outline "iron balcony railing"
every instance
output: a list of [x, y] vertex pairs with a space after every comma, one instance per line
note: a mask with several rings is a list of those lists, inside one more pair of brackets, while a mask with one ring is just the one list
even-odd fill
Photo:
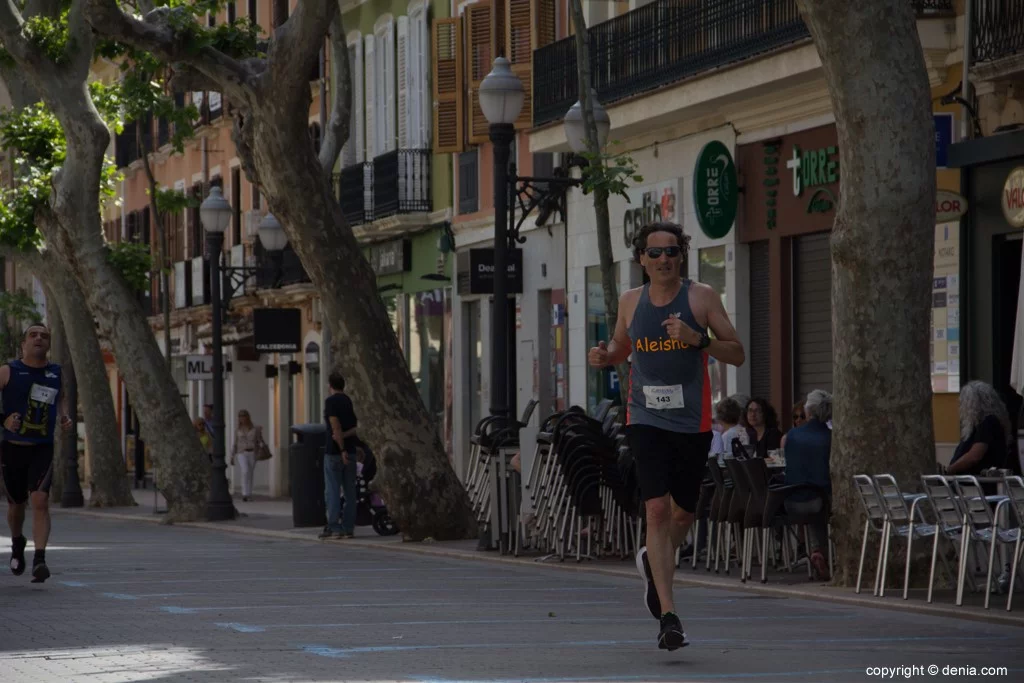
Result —
[[432, 203], [430, 183], [430, 166], [431, 150], [421, 149], [398, 149], [375, 157], [372, 162], [358, 163], [344, 168], [337, 177], [339, 202], [348, 225], [359, 225], [397, 214], [432, 211]]
[[[590, 29], [592, 81], [600, 102], [607, 104], [670, 84], [702, 72], [746, 59], [810, 37], [798, 10], [796, 0], [708, 0], [698, 3], [681, 3], [677, 0], [657, 0], [616, 18], [597, 24]], [[533, 60], [534, 85], [533, 89], [534, 125], [541, 125], [561, 118], [577, 99], [577, 64], [574, 37], [569, 37], [534, 51]]]
[[955, 11], [953, 0], [911, 0], [911, 3], [916, 11], [920, 14], [941, 13], [954, 13]]
[[974, 63], [993, 61], [1018, 54], [1024, 53], [1024, 0], [975, 0], [972, 24], [973, 44], [972, 51]]
[[258, 289], [266, 289], [300, 283], [307, 283], [311, 281], [294, 249], [289, 243], [281, 253], [273, 255], [266, 251], [257, 238], [253, 245], [253, 251], [256, 285]]
[[375, 220], [398, 214], [430, 211], [432, 206], [430, 187], [430, 164], [431, 150], [423, 149], [398, 149], [375, 157], [373, 161], [373, 214]]
[[338, 197], [346, 222], [351, 226], [372, 222], [373, 218], [372, 207], [372, 170], [373, 166], [371, 162], [364, 162], [345, 167], [338, 175]]
[[[659, 88], [707, 71], [743, 61], [810, 38], [809, 32], [800, 15], [796, 0], [703, 0], [699, 2], [681, 2], [677, 0], [657, 0], [613, 19], [595, 25], [589, 29], [593, 86], [604, 105]], [[533, 55], [533, 114], [535, 127], [560, 119], [578, 98], [575, 38], [570, 36], [535, 51]], [[919, 15], [948, 14], [954, 10], [952, 0], [909, 0]], [[1022, 0], [1002, 0], [1007, 5], [1024, 6]], [[981, 0], [990, 3], [1000, 0]]]

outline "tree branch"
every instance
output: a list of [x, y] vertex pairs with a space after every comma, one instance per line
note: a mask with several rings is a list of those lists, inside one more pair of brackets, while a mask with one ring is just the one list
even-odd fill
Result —
[[168, 80], [168, 86], [172, 92], [179, 93], [201, 91], [219, 91], [220, 84], [194, 68], [183, 64], [179, 64], [171, 68], [171, 74]]
[[0, 0], [0, 40], [7, 51], [17, 60], [26, 60], [30, 54], [30, 46], [22, 34], [23, 20], [15, 5], [13, 0]]
[[115, 0], [82, 0], [86, 7], [86, 18], [96, 32], [137, 48], [151, 52], [158, 57], [170, 63], [185, 63], [217, 84], [216, 90], [224, 93], [237, 102], [246, 102], [253, 93], [251, 86], [252, 74], [241, 62], [212, 47], [204, 47], [197, 50], [191, 49], [188, 41], [179, 36], [168, 22], [167, 16], [176, 10], [163, 8], [148, 13], [142, 21], [123, 13]]
[[24, 7], [24, 16], [26, 19], [34, 16], [42, 16], [54, 18], [59, 16], [61, 8], [62, 0], [27, 0]]
[[342, 0], [338, 0], [339, 9], [331, 23], [330, 36], [331, 72], [333, 77], [331, 111], [330, 119], [327, 125], [319, 155], [321, 166], [325, 174], [330, 174], [344, 145], [350, 136], [350, 121], [352, 102], [352, 93], [348, 46], [346, 42], [342, 14], [340, 7]]
[[72, 74], [77, 80], [87, 78], [94, 58], [95, 38], [91, 27], [86, 19], [85, 12], [85, 5], [88, 0], [73, 0], [69, 13], [68, 22], [69, 38], [68, 49], [70, 53], [70, 69]]
[[295, 10], [284, 24], [275, 30], [268, 59], [271, 82], [268, 92], [279, 93], [308, 93], [307, 75], [319, 58], [320, 51], [335, 14], [339, 12], [339, 3], [322, 0], [300, 0]]

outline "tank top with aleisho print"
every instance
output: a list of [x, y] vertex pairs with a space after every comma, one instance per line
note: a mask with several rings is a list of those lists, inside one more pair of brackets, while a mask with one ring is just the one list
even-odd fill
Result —
[[672, 339], [662, 323], [671, 316], [676, 317], [701, 334], [707, 330], [696, 322], [689, 303], [690, 280], [684, 280], [675, 298], [667, 306], [655, 306], [649, 298], [649, 284], [643, 288], [628, 331], [632, 344], [632, 362], [629, 381], [629, 396], [627, 406], [627, 424], [646, 425], [681, 433], [696, 433], [709, 432], [712, 426], [710, 384], [707, 366], [708, 355], [703, 351]]

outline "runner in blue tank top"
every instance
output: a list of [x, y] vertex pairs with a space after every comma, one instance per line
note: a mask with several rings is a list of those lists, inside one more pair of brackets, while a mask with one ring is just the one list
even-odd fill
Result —
[[8, 519], [12, 540], [11, 572], [20, 576], [25, 570], [24, 552], [27, 542], [23, 534], [25, 507], [30, 495], [33, 509], [33, 531], [35, 550], [33, 561], [32, 583], [41, 583], [51, 576], [45, 560], [45, 551], [50, 531], [49, 494], [53, 468], [54, 433], [58, 423], [67, 432], [73, 425], [68, 415], [66, 396], [62, 390], [62, 370], [60, 365], [48, 362], [47, 358], [50, 347], [50, 331], [43, 325], [32, 325], [26, 330], [21, 346], [23, 358], [0, 366], [0, 390], [2, 397], [3, 442], [0, 446], [0, 464], [8, 498]]
[[644, 268], [651, 283], [624, 293], [620, 298], [617, 323], [613, 339], [590, 350], [588, 360], [592, 367], [601, 368], [621, 363], [632, 356], [627, 407], [627, 429], [647, 516], [647, 545], [637, 553], [637, 566], [644, 583], [644, 601], [652, 616], [660, 620], [659, 648], [673, 650], [688, 644], [671, 596], [675, 549], [681, 545], [692, 523], [712, 438], [710, 388], [707, 370], [708, 355], [737, 367], [744, 362], [744, 351], [717, 292], [707, 285], [680, 278], [681, 267], [688, 255], [689, 238], [676, 223], [655, 223], [643, 228], [634, 241], [635, 258]]

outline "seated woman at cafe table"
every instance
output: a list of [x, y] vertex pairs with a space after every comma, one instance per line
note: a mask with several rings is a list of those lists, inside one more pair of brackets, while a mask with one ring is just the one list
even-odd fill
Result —
[[753, 448], [747, 448], [748, 453], [752, 456], [766, 458], [769, 452], [780, 449], [782, 434], [778, 427], [778, 418], [775, 409], [765, 398], [753, 398], [746, 408], [746, 415], [748, 426], [748, 436]]
[[959, 399], [959, 412], [961, 440], [945, 473], [952, 475], [978, 475], [991, 468], [1010, 468], [1008, 461], [1012, 436], [1009, 417], [1005, 405], [993, 387], [985, 382], [972, 381], [961, 388]]
[[[832, 415], [832, 395], [822, 390], [814, 390], [809, 393], [804, 406], [806, 422], [788, 432], [785, 454], [785, 485], [810, 484], [821, 487], [827, 497], [831, 499], [830, 456], [832, 433], [827, 424]], [[812, 565], [822, 580], [829, 580], [828, 562], [825, 554], [828, 550], [828, 536], [827, 501], [812, 491], [803, 490], [790, 493], [784, 502], [788, 514], [801, 516], [822, 513], [809, 527], [811, 550], [809, 558]]]
[[745, 446], [748, 442], [746, 430], [741, 423], [742, 409], [735, 399], [729, 397], [721, 400], [715, 407], [715, 417], [722, 429], [722, 433], [718, 440], [718, 445], [713, 440], [711, 453], [732, 453], [732, 440], [738, 438]]

